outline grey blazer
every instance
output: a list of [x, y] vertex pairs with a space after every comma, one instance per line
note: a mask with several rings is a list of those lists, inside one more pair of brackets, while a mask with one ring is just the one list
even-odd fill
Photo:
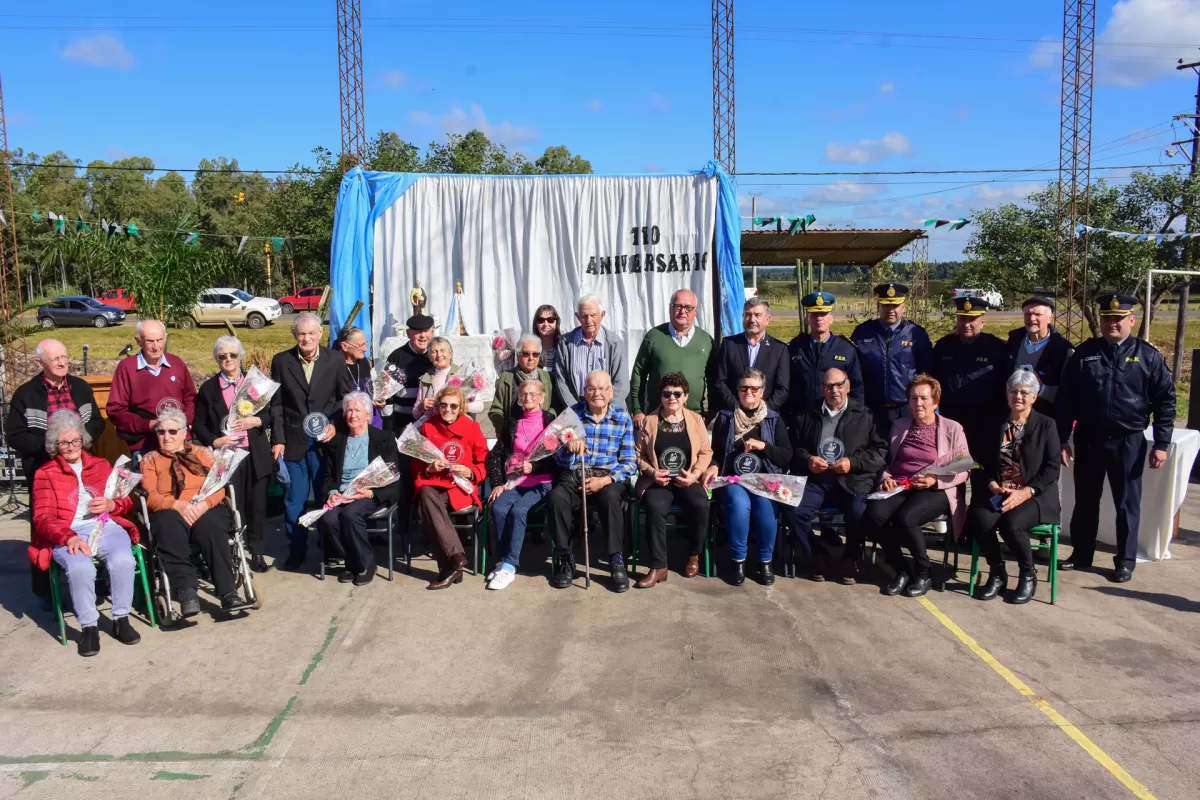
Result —
[[[566, 408], [584, 400], [580, 387], [576, 386], [573, 373], [576, 340], [579, 335], [579, 327], [560, 337], [556, 350], [556, 358], [552, 379], [558, 407]], [[626, 349], [624, 341], [609, 329], [602, 326], [601, 330], [604, 346], [603, 367], [610, 375], [614, 389], [612, 403], [627, 409], [630, 384], [629, 373], [626, 367]]]

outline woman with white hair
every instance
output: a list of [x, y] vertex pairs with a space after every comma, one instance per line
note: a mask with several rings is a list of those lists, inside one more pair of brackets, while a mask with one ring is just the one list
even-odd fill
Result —
[[367, 518], [382, 507], [396, 503], [399, 497], [400, 487], [398, 482], [376, 489], [347, 494], [351, 483], [377, 456], [387, 463], [398, 464], [399, 455], [395, 439], [388, 433], [371, 425], [374, 406], [370, 396], [364, 392], [354, 391], [342, 398], [344, 421], [329, 444], [329, 467], [326, 472], [322, 494], [328, 502], [337, 503], [318, 520], [317, 527], [324, 544], [326, 563], [344, 561], [344, 570], [339, 577], [339, 582], [365, 585], [373, 579], [376, 566], [367, 531]]
[[143, 477], [142, 486], [146, 491], [150, 526], [159, 559], [167, 573], [184, 617], [200, 614], [197, 570], [192, 558], [193, 546], [197, 547], [209, 569], [216, 593], [225, 611], [234, 611], [239, 607], [229, 542], [232, 519], [230, 511], [223, 503], [225, 493], [223, 489], [196, 503], [190, 502], [199, 492], [213, 462], [213, 452], [208, 448], [187, 442], [187, 419], [180, 409], [168, 408], [159, 413], [154, 430], [158, 447], [144, 456], [142, 462]]
[[[49, 416], [44, 447], [51, 459], [37, 470], [34, 481], [30, 559], [39, 569], [48, 570], [51, 558], [66, 572], [72, 605], [83, 632], [78, 645], [79, 656], [97, 655], [100, 647], [96, 604], [94, 556], [106, 563], [112, 600], [112, 635], [125, 645], [137, 644], [141, 639], [129, 620], [134, 588], [134, 559], [131, 545], [138, 543], [138, 532], [133, 523], [123, 517], [133, 507], [129, 497], [114, 500], [103, 497], [111, 466], [106, 459], [85, 452], [93, 441], [78, 413], [64, 409]], [[100, 536], [94, 552], [87, 542], [100, 525]]]
[[1006, 385], [1009, 416], [983, 452], [974, 454], [981, 467], [972, 473], [972, 503], [968, 514], [967, 531], [979, 544], [989, 565], [989, 577], [978, 596], [983, 600], [991, 600], [1007, 589], [1007, 576], [997, 532], [1017, 562], [1019, 570], [1016, 590], [1005, 599], [1014, 604], [1026, 603], [1033, 599], [1037, 587], [1029, 533], [1035, 525], [1060, 523], [1058, 484], [1060, 469], [1060, 442], [1055, 421], [1033, 409], [1042, 387], [1036, 373], [1026, 369], [1019, 369], [1009, 377]]
[[245, 376], [242, 366], [244, 349], [238, 338], [229, 334], [217, 338], [213, 348], [213, 357], [220, 371], [202, 384], [197, 394], [193, 427], [194, 436], [202, 445], [216, 449], [226, 447], [248, 450], [248, 456], [236, 470], [230, 480], [242, 519], [246, 523], [245, 542], [251, 554], [250, 568], [262, 574], [270, 569], [265, 560], [264, 528], [267, 487], [274, 466], [265, 432], [270, 420], [270, 405], [258, 415], [237, 418], [232, 435], [223, 430], [235, 396]]
[[[453, 346], [447, 337], [436, 336], [430, 342], [428, 353], [432, 366], [428, 372], [420, 378], [418, 396], [416, 403], [417, 416], [434, 413], [436, 395], [445, 387], [449, 378], [460, 369], [460, 365], [453, 363]], [[485, 406], [481, 400], [469, 400], [463, 413], [471, 415], [483, 414]]]

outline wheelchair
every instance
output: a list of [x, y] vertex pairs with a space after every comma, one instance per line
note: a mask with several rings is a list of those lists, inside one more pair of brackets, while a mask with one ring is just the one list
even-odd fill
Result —
[[[235, 585], [243, 601], [230, 610], [235, 613], [243, 611], [260, 609], [263, 604], [263, 596], [260, 588], [254, 585], [249, 557], [244, 542], [245, 526], [238, 511], [233, 486], [225, 485], [225, 503], [232, 511], [232, 523], [229, 536]], [[150, 525], [145, 493], [139, 491], [140, 517], [138, 523], [145, 535], [147, 549], [150, 554], [150, 583], [155, 615], [161, 628], [165, 630], [176, 625], [183, 619], [173, 600], [169, 578], [159, 559]], [[206, 584], [207, 567], [200, 570], [202, 588]], [[206, 587], [210, 594], [215, 593], [210, 581]], [[193, 558], [198, 560], [199, 554], [193, 551]]]

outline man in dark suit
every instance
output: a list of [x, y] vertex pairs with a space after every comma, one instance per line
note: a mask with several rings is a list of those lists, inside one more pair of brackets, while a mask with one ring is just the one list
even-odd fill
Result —
[[1060, 383], [1068, 361], [1074, 350], [1072, 343], [1053, 328], [1054, 316], [1053, 302], [1047, 298], [1035, 296], [1026, 300], [1022, 305], [1024, 327], [1013, 330], [1008, 334], [1007, 345], [1011, 369], [1026, 369], [1036, 373], [1042, 388], [1034, 407], [1037, 412], [1054, 418], [1056, 414], [1055, 404]]
[[[298, 346], [277, 354], [272, 359], [271, 378], [281, 386], [272, 399], [271, 409], [272, 429], [272, 456], [285, 462], [289, 480], [285, 490], [285, 520], [289, 541], [289, 554], [283, 568], [287, 570], [299, 570], [304, 564], [307, 556], [308, 530], [299, 524], [298, 520], [310, 495], [321, 496], [326, 460], [325, 448], [320, 446], [335, 434], [333, 421], [337, 410], [339, 377], [342, 360], [321, 344], [322, 326], [318, 316], [304, 312], [293, 321], [292, 334]], [[305, 430], [305, 419], [317, 414], [324, 415], [327, 425], [313, 437]]]
[[860, 402], [850, 398], [853, 387], [845, 371], [831, 367], [820, 378], [824, 402], [797, 415], [788, 427], [793, 447], [792, 473], [808, 477], [799, 507], [783, 507], [783, 519], [812, 559], [810, 575], [814, 581], [824, 581], [827, 568], [828, 544], [839, 545], [837, 534], [827, 535], [823, 530], [821, 539], [812, 539], [812, 520], [822, 508], [835, 507], [841, 510], [845, 520], [847, 537], [841, 565], [842, 583], [849, 585], [856, 583], [856, 563], [861, 555], [862, 541], [858, 526], [866, 507], [866, 496], [873, 488], [877, 473], [885, 465], [889, 445], [878, 432], [869, 410]]
[[753, 296], [744, 304], [743, 315], [744, 332], [725, 337], [711, 361], [713, 374], [709, 380], [710, 413], [738, 408], [737, 385], [745, 370], [752, 367], [762, 371], [766, 377], [764, 392], [766, 405], [772, 410], [779, 411], [787, 403], [790, 380], [790, 359], [786, 344], [766, 333], [771, 318], [769, 304], [763, 299]]

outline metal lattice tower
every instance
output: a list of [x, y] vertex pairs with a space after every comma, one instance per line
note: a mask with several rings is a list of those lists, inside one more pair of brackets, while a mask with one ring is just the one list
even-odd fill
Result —
[[12, 181], [12, 171], [4, 108], [2, 80], [0, 83], [0, 171], [0, 206], [5, 212], [6, 224], [0, 227], [0, 328], [0, 344], [3, 348], [0, 358], [3, 364], [3, 392], [7, 396], [25, 379], [28, 368], [28, 354], [23, 325], [18, 319], [23, 309], [16, 226], [17, 222]]
[[912, 307], [914, 315], [919, 318], [924, 318], [929, 312], [928, 284], [929, 280], [929, 259], [928, 254], [929, 238], [923, 235], [913, 240], [910, 248], [912, 276], [909, 294], [912, 299]]
[[1088, 302], [1088, 233], [1075, 234], [1076, 224], [1089, 224], [1089, 205], [1095, 18], [1095, 0], [1064, 0], [1060, 151], [1056, 264], [1056, 314], [1062, 333], [1074, 343], [1088, 336], [1083, 306]]
[[713, 112], [714, 157], [730, 175], [736, 174], [735, 82], [734, 77], [734, 0], [712, 0]]
[[364, 161], [366, 149], [362, 55], [362, 29], [361, 0], [337, 0], [337, 16], [341, 126], [341, 152], [340, 161], [343, 174], [354, 166]]

